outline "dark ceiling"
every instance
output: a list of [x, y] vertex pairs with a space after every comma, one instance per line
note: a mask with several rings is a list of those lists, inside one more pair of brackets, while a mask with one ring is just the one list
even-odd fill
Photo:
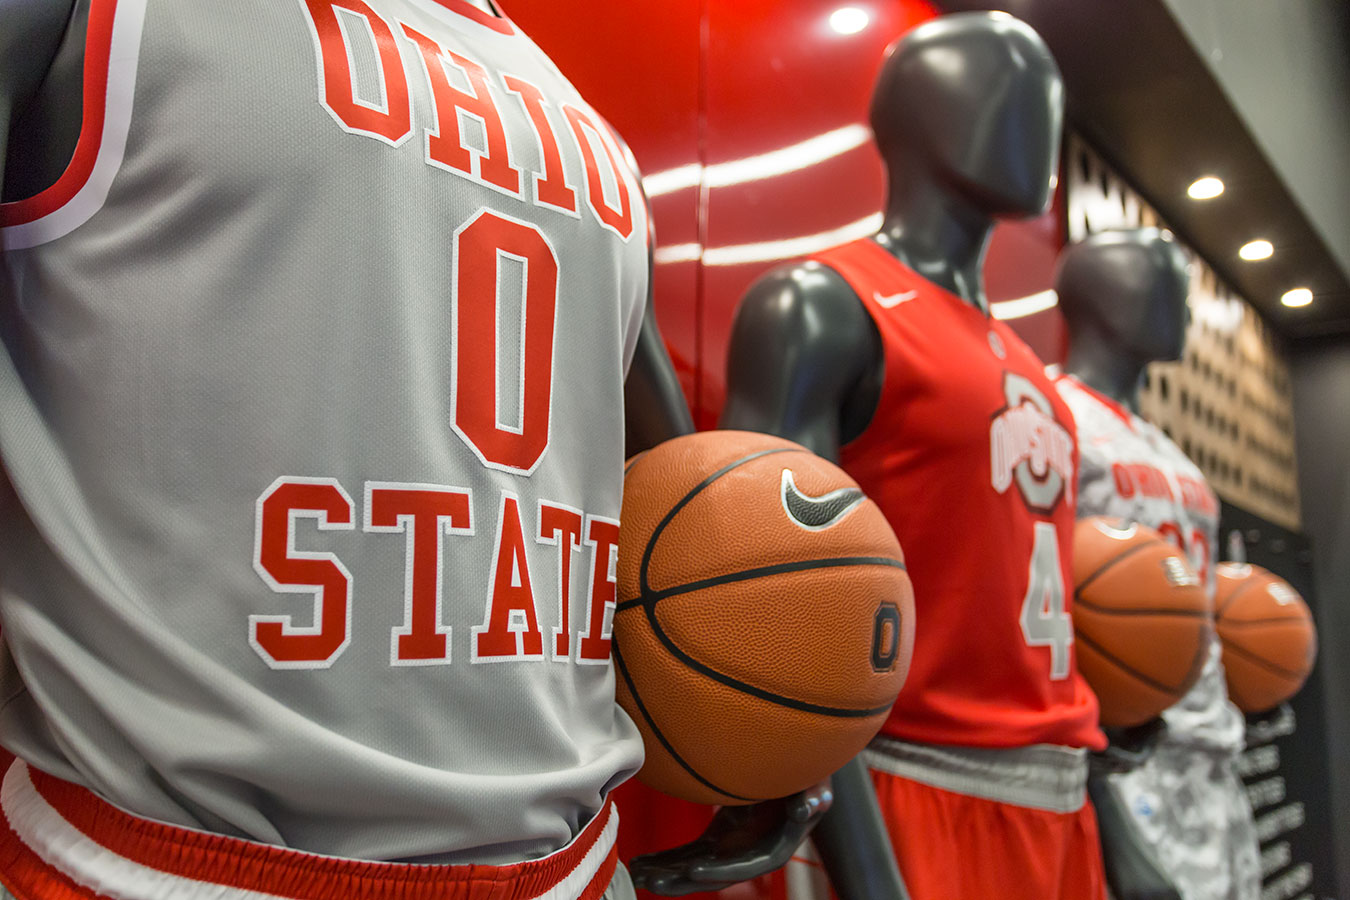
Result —
[[[1010, 0], [994, 6], [1024, 19], [1043, 36], [1061, 66], [1067, 90], [1069, 122], [1228, 283], [1259, 310], [1277, 331], [1296, 343], [1350, 334], [1350, 281], [1330, 254], [1161, 0], [1106, 4], [1079, 0]], [[1185, 193], [1193, 179], [1208, 174], [1219, 176], [1227, 186], [1223, 196], [1199, 203]], [[1257, 264], [1240, 261], [1236, 249], [1258, 234], [1279, 248], [1274, 257]], [[1308, 286], [1317, 298], [1314, 307], [1295, 311], [1280, 306], [1279, 297], [1290, 286]], [[946, 11], [989, 9], [991, 3], [939, 0]]]

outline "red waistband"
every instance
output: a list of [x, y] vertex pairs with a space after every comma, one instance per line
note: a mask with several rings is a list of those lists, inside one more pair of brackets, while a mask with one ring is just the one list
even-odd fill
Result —
[[107, 803], [88, 790], [15, 762], [5, 776], [0, 798], [6, 828], [0, 831], [0, 880], [18, 900], [90, 900], [101, 897], [134, 898], [156, 896], [187, 900], [196, 896], [218, 900], [262, 900], [267, 897], [314, 900], [598, 900], [613, 875], [617, 861], [614, 839], [619, 817], [610, 801], [569, 845], [546, 857], [510, 865], [414, 865], [333, 858], [172, 826], [135, 817]]

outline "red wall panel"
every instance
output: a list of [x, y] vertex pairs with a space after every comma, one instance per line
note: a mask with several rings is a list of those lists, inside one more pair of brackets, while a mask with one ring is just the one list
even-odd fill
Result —
[[866, 126], [872, 83], [886, 47], [911, 26], [934, 15], [928, 3], [867, 0], [849, 3], [841, 22], [841, 3], [810, 0], [786, 4], [757, 0], [751, 3], [710, 3], [706, 75], [708, 186], [706, 191], [700, 396], [695, 416], [701, 428], [713, 425], [724, 400], [725, 353], [734, 310], [745, 289], [759, 274], [814, 251], [875, 229], [885, 194], [884, 172]]
[[[546, 0], [507, 0], [507, 11], [632, 146], [648, 185], [657, 231], [655, 294], [659, 322], [700, 428], [712, 427], [723, 402], [725, 355], [732, 316], [742, 293], [759, 274], [835, 242], [865, 233], [882, 208], [885, 189], [883, 169], [865, 129], [872, 82], [885, 48], [909, 27], [935, 15], [928, 0], [856, 0], [845, 5], [824, 0], [679, 0], [658, 4], [553, 3]], [[1055, 254], [1064, 240], [1058, 209], [1037, 220], [998, 227], [986, 263], [987, 286], [994, 302], [1029, 295], [1049, 287]], [[1048, 362], [1062, 356], [1063, 329], [1057, 313], [1050, 310], [1011, 323]]]
[[[629, 143], [645, 177], [657, 172], [693, 172], [695, 185], [701, 160], [700, 39], [703, 4], [697, 0], [663, 0], [657, 3], [605, 3], [588, 0], [560, 3], [555, 0], [503, 0], [504, 11], [543, 49], [586, 99]], [[658, 321], [687, 396], [692, 404], [697, 393], [698, 349], [698, 271], [694, 262], [657, 266], [654, 291]], [[696, 188], [665, 193], [650, 197], [658, 247], [696, 244], [699, 232], [699, 194]]]
[[[1053, 209], [1041, 217], [1023, 222], [1004, 223], [996, 228], [985, 260], [984, 271], [988, 295], [996, 310], [999, 302], [1026, 297], [1049, 289], [1052, 285], [1055, 260], [1065, 241], [1063, 225], [1063, 189], [1056, 193]], [[1067, 335], [1062, 317], [1056, 307], [1029, 315], [1009, 320], [1009, 324], [1046, 363], [1062, 363], [1067, 349]]]

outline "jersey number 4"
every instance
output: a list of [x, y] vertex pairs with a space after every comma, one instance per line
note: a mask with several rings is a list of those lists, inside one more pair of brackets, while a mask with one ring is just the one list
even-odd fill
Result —
[[1060, 680], [1069, 676], [1069, 651], [1074, 639], [1071, 619], [1065, 607], [1064, 581], [1060, 563], [1058, 534], [1054, 525], [1048, 522], [1036, 522], [1027, 591], [1023, 601], [1020, 618], [1021, 629], [1027, 645], [1032, 647], [1047, 646], [1051, 649], [1051, 680]]

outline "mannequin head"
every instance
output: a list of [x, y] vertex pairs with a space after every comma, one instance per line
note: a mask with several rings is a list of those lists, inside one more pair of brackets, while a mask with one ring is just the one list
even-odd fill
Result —
[[1093, 235], [1061, 252], [1054, 286], [1069, 330], [1071, 353], [1090, 341], [1093, 353], [1122, 356], [1142, 367], [1146, 362], [1176, 360], [1182, 355], [1188, 318], [1187, 296], [1189, 285], [1188, 261], [1185, 252], [1166, 230], [1144, 229], [1104, 232]]
[[886, 163], [893, 193], [905, 190], [906, 182], [919, 177], [937, 181], [942, 191], [957, 195], [967, 204], [991, 216], [1029, 216], [1045, 211], [1054, 187], [1062, 125], [1063, 89], [1058, 67], [1043, 41], [1028, 25], [1004, 13], [982, 12], [948, 15], [918, 26], [893, 46], [883, 62], [874, 91], [870, 117], [877, 145]]

